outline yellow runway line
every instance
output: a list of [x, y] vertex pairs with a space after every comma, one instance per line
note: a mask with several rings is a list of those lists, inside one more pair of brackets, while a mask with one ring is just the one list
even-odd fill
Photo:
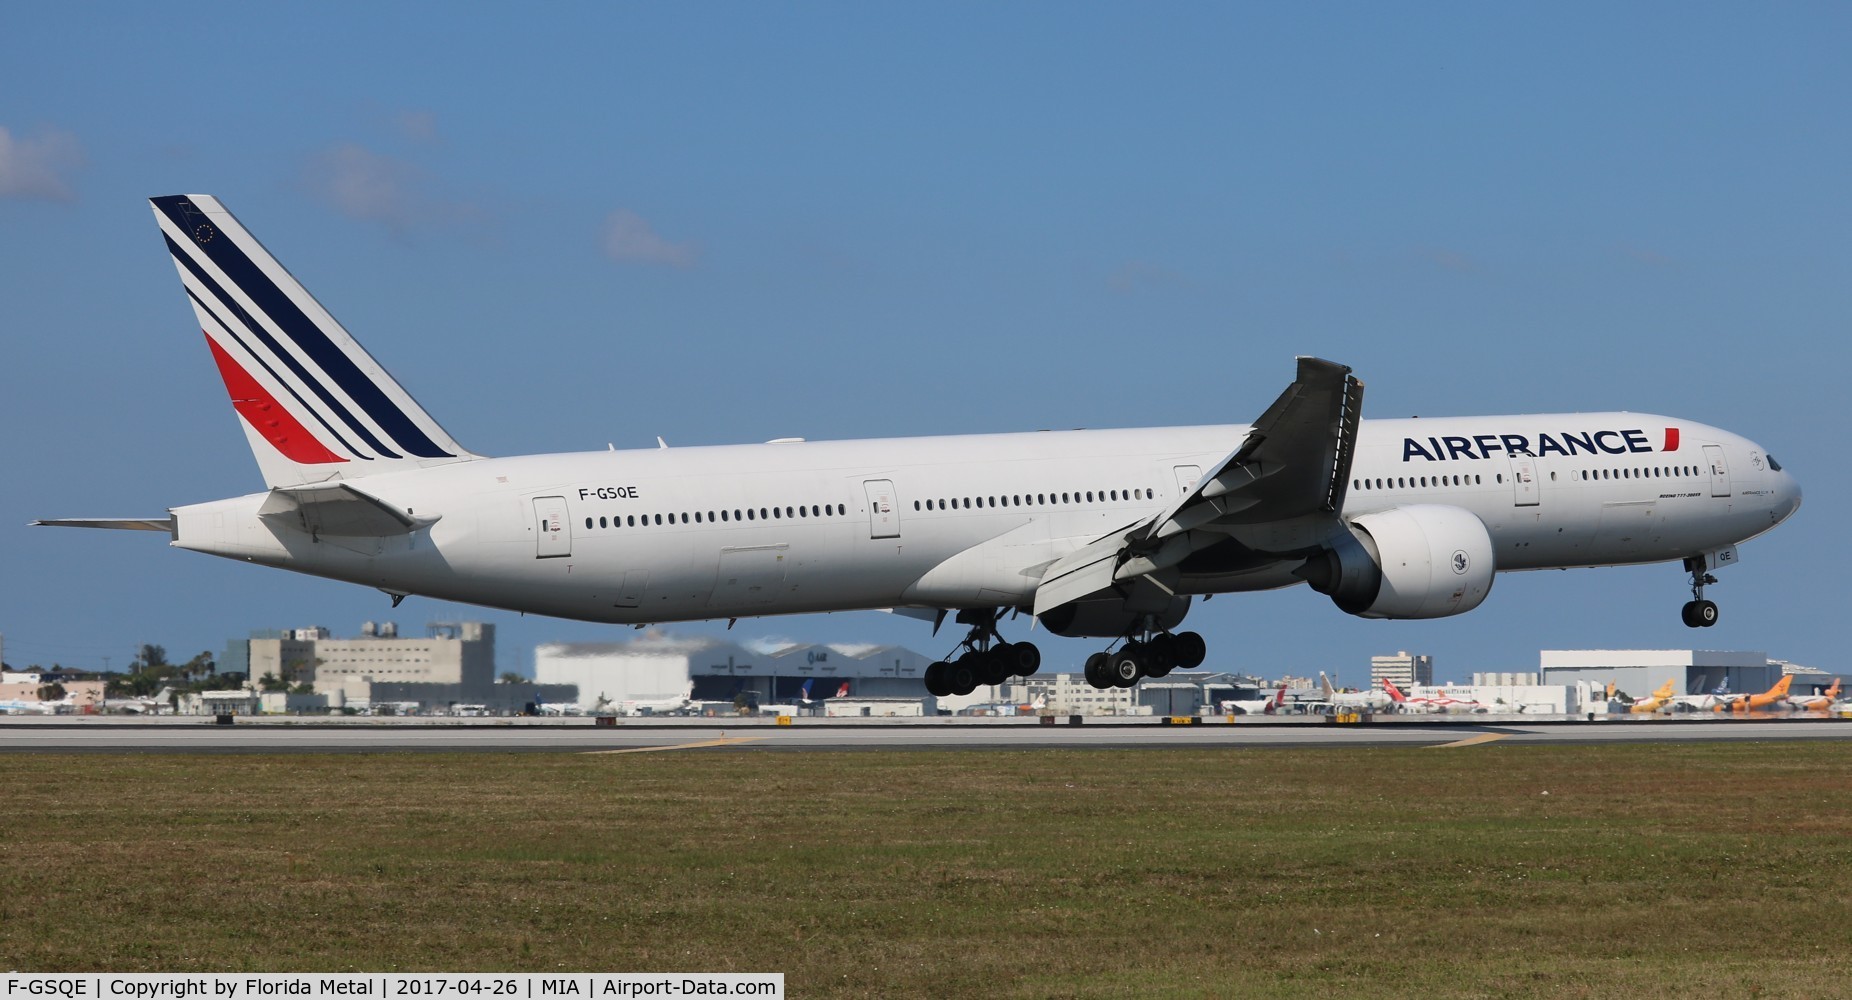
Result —
[[690, 743], [582, 752], [588, 755], [622, 754], [692, 749], [734, 745], [762, 740], [765, 737], [732, 737]]
[[1490, 733], [1483, 733], [1458, 741], [1430, 746], [1430, 748], [1450, 748], [1472, 746], [1500, 740], [1506, 738], [1506, 734]]

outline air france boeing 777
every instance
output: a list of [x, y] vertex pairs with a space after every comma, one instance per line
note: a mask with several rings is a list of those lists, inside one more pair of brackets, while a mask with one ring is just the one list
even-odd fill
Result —
[[268, 488], [246, 496], [172, 508], [163, 519], [60, 519], [40, 524], [161, 530], [176, 547], [376, 587], [398, 600], [413, 594], [574, 619], [633, 624], [879, 608], [968, 628], [961, 654], [926, 671], [926, 687], [941, 696], [1037, 669], [1040, 652], [997, 633], [1004, 614], [1027, 611], [1055, 635], [1112, 640], [1085, 665], [1096, 687], [1125, 686], [1203, 661], [1200, 635], [1176, 631], [1196, 596], [1307, 584], [1353, 616], [1393, 619], [1439, 618], [1471, 611], [1486, 599], [1497, 571], [1681, 561], [1691, 580], [1686, 625], [1712, 625], [1718, 609], [1703, 596], [1713, 570], [1736, 560], [1736, 545], [1776, 526], [1801, 504], [1799, 485], [1758, 443], [1693, 421], [1626, 412], [1362, 421], [1362, 383], [1343, 365], [1301, 357], [1294, 382], [1251, 424], [702, 447], [488, 458], [463, 449], [214, 197], [195, 195], [152, 198], [155, 217]]

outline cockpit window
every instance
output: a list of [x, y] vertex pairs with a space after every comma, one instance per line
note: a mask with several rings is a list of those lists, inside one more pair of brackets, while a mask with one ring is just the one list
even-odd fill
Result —
[[1767, 456], [1769, 467], [1774, 471], [1782, 471], [1782, 465], [1771, 455]]

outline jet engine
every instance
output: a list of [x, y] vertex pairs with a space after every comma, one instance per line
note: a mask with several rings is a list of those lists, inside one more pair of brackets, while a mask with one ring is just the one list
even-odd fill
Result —
[[1313, 556], [1295, 573], [1316, 590], [1331, 597], [1340, 610], [1369, 619], [1428, 619], [1462, 614], [1479, 606], [1490, 592], [1495, 570], [1492, 542], [1485, 526], [1473, 513], [1457, 507], [1438, 505], [1413, 505], [1367, 514], [1353, 520], [1332, 545]]
[[[1039, 622], [1054, 634], [1066, 637], [1092, 637], [1115, 638], [1125, 636], [1141, 624], [1144, 616], [1153, 612], [1128, 610], [1124, 600], [1116, 598], [1077, 600], [1054, 608], [1040, 616]], [[1190, 597], [1178, 596], [1170, 599], [1167, 607], [1154, 614], [1156, 631], [1169, 631], [1182, 622], [1190, 605]]]

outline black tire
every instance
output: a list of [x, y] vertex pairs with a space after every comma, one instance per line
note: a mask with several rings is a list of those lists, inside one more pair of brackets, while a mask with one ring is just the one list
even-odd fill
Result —
[[942, 661], [935, 661], [927, 667], [924, 676], [925, 687], [929, 693], [935, 697], [945, 697], [951, 694], [951, 688], [948, 682], [949, 665]]
[[1154, 637], [1144, 645], [1144, 653], [1141, 659], [1146, 676], [1155, 678], [1167, 675], [1177, 664], [1175, 635], [1164, 633]]
[[1145, 672], [1145, 652], [1140, 644], [1127, 643], [1120, 651], [1112, 655], [1109, 661], [1107, 673], [1113, 685], [1119, 688], [1130, 688], [1136, 685]]
[[971, 656], [967, 655], [950, 664], [949, 679], [952, 694], [961, 697], [972, 693], [980, 684]]
[[1681, 619], [1684, 625], [1691, 628], [1702, 627], [1702, 623], [1697, 616], [1698, 608], [1701, 602], [1695, 600], [1685, 603], [1681, 610]]
[[1206, 657], [1206, 643], [1199, 633], [1190, 631], [1174, 635], [1174, 648], [1176, 655], [1176, 664], [1180, 669], [1191, 670], [1201, 666]]
[[1715, 625], [1719, 617], [1719, 610], [1716, 604], [1708, 600], [1701, 600], [1696, 602], [1697, 608], [1694, 616], [1700, 627], [1710, 627]]
[[1035, 674], [1039, 669], [1041, 657], [1038, 647], [1028, 642], [1008, 644], [1003, 648], [1010, 650], [1012, 673], [1025, 677]]
[[1088, 683], [1095, 688], [1103, 690], [1113, 686], [1107, 672], [1108, 655], [1103, 652], [1097, 652], [1087, 657], [1083, 669], [1084, 676]]
[[976, 655], [979, 661], [983, 684], [991, 686], [1003, 684], [1010, 675], [1010, 659], [1006, 653], [999, 649], [993, 649]]

